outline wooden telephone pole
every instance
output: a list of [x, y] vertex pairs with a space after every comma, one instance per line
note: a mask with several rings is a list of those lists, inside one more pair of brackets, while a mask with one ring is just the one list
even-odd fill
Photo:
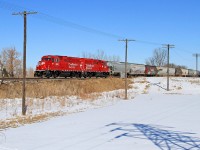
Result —
[[169, 91], [169, 54], [170, 56], [169, 52], [170, 48], [174, 48], [174, 45], [166, 44], [164, 44], [165, 48], [167, 48], [168, 52], [167, 66], [167, 91]]
[[25, 12], [14, 13], [11, 15], [23, 15], [24, 17], [24, 35], [23, 50], [23, 79], [22, 94], [22, 115], [26, 115], [26, 98], [25, 100], [26, 96], [26, 43], [27, 39], [26, 41], [27, 33], [26, 35], [27, 25], [27, 15], [31, 14], [35, 14], [38, 12], [29, 12], [23, 11]]
[[125, 54], [125, 100], [129, 99], [127, 97], [127, 60], [128, 46], [128, 42], [130, 41], [134, 41], [136, 40], [131, 40], [125, 39], [123, 40], [118, 40], [120, 41], [124, 41], [126, 43]]
[[200, 57], [200, 54], [196, 54], [198, 53], [192, 55], [195, 57], [196, 57], [196, 75], [198, 78], [198, 57]]

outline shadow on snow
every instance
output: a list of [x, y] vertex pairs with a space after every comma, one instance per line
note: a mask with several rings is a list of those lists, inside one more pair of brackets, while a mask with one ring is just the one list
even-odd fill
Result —
[[162, 89], [163, 89], [167, 91], [167, 89], [159, 85], [161, 83], [151, 83], [151, 85], [157, 86], [161, 88]]
[[158, 147], [163, 150], [200, 150], [200, 138], [193, 137], [191, 136], [195, 133], [183, 132], [168, 130], [173, 128], [169, 127], [154, 125], [138, 124], [130, 123], [112, 123], [105, 126], [111, 126], [116, 127], [113, 129], [109, 131], [112, 132], [123, 132], [114, 138], [117, 139], [125, 137], [132, 138], [147, 139], [151, 141]]

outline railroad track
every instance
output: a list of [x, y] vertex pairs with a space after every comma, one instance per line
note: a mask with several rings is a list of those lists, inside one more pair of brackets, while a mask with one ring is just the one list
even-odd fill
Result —
[[[96, 79], [95, 77], [93, 78], [26, 78], [27, 81], [36, 80], [36, 81], [39, 80], [50, 80], [48, 81], [53, 80], [83, 80]], [[21, 81], [24, 79], [22, 78], [0, 78], [0, 81]], [[103, 79], [102, 77], [101, 79]]]
[[[64, 80], [69, 79], [71, 78], [26, 78], [26, 80]], [[7, 80], [5, 81], [10, 80], [23, 80], [23, 78], [0, 78], [0, 80]]]

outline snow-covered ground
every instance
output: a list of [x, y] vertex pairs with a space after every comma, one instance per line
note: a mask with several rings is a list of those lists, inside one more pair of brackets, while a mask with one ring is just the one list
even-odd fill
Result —
[[[200, 79], [196, 78], [170, 78], [170, 91], [166, 91], [166, 78], [160, 77], [152, 77], [150, 78], [142, 77], [140, 78], [135, 78], [133, 86], [128, 92], [129, 100], [125, 100], [121, 99], [123, 91], [114, 91], [102, 94], [98, 99], [90, 101], [84, 101], [73, 98], [67, 98], [69, 102], [64, 105], [62, 111], [71, 110], [72, 114], [54, 118], [46, 121], [29, 124], [15, 128], [10, 128], [0, 131], [0, 150], [85, 150], [133, 150], [154, 150], [158, 149], [169, 150], [184, 150], [188, 149], [193, 150], [200, 150]], [[56, 107], [61, 107], [57, 105], [57, 106], [51, 106], [48, 111], [57, 111]], [[32, 108], [32, 114], [39, 113], [40, 109], [34, 110], [36, 106]], [[6, 118], [1, 112], [1, 118], [5, 120]], [[45, 103], [43, 110], [47, 111], [47, 107]], [[5, 114], [5, 110], [0, 110]], [[12, 115], [7, 114], [7, 118]], [[54, 96], [52, 99], [56, 99]]]

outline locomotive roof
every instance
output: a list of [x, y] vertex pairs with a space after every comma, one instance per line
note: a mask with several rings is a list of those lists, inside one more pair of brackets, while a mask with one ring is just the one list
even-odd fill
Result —
[[103, 61], [104, 62], [106, 60], [97, 59], [93, 58], [89, 58], [77, 57], [68, 56], [54, 55], [46, 55], [42, 56], [42, 58], [47, 57], [65, 57], [72, 58], [85, 59], [95, 60], [99, 61]]

